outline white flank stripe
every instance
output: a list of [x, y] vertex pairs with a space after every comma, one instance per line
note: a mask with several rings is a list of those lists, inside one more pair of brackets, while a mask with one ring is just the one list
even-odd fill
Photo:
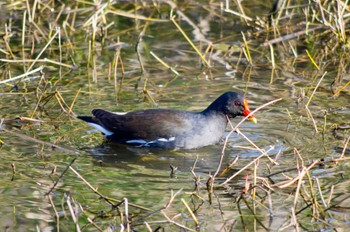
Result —
[[164, 138], [157, 139], [157, 141], [164, 142], [170, 142], [175, 140], [175, 137], [172, 137], [168, 139]]
[[132, 140], [129, 140], [125, 142], [128, 143], [135, 143], [142, 144], [146, 144], [148, 143], [144, 140], [140, 139], [136, 139]]
[[113, 134], [114, 134], [114, 133], [97, 124], [93, 123], [88, 123], [88, 124], [104, 134], [105, 136], [109, 136]]
[[149, 145], [154, 143], [161, 142], [170, 142], [175, 140], [175, 137], [172, 137], [168, 139], [164, 138], [162, 138], [151, 141], [148, 142], [142, 139], [135, 139], [126, 141], [126, 143], [133, 143], [138, 144], [142, 147], [146, 147], [151, 146]]
[[124, 115], [128, 113], [129, 112], [113, 112], [114, 114], [119, 115]]

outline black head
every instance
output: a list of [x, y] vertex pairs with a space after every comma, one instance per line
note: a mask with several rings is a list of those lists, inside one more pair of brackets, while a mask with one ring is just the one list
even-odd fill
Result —
[[[241, 94], [240, 94], [233, 92], [226, 92], [219, 97], [211, 104], [208, 107], [204, 112], [213, 112], [213, 111], [225, 114], [231, 118], [233, 118], [237, 116], [248, 116], [251, 112], [249, 108], [248, 103]], [[248, 118], [252, 121], [256, 122], [256, 118], [252, 115]]]

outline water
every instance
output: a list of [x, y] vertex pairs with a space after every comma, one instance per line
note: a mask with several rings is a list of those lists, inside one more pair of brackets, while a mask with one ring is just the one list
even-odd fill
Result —
[[[241, 30], [249, 33], [251, 29], [237, 19], [218, 10], [218, 6], [206, 11], [203, 5], [193, 5], [184, 12], [201, 27], [206, 39], [214, 41], [229, 37], [224, 43], [234, 45], [234, 52], [227, 58], [221, 49], [213, 50], [211, 70], [202, 66], [197, 55], [171, 22], [146, 24], [142, 20], [135, 24], [132, 19], [108, 15], [107, 19], [114, 22], [103, 44], [97, 40], [94, 49], [93, 65], [87, 66], [90, 33], [80, 29], [75, 36], [63, 37], [64, 50], [62, 62], [68, 64], [76, 63], [77, 68], [72, 70], [47, 63], [44, 68], [45, 78], [15, 86], [0, 85], [1, 102], [0, 116], [5, 119], [4, 128], [17, 134], [4, 131], [0, 132], [3, 143], [0, 152], [2, 156], [0, 188], [0, 224], [6, 231], [26, 231], [30, 230], [53, 231], [57, 229], [53, 208], [46, 194], [59, 181], [50, 195], [60, 217], [60, 230], [69, 231], [75, 228], [67, 202], [68, 197], [72, 197], [79, 220], [79, 226], [92, 231], [96, 229], [85, 218], [94, 218], [102, 212], [110, 216], [94, 220], [99, 227], [119, 230], [119, 216], [112, 220], [110, 214], [118, 214], [69, 169], [60, 177], [72, 160], [76, 158], [72, 166], [84, 179], [105, 196], [120, 200], [127, 198], [129, 202], [155, 211], [165, 205], [171, 197], [171, 191], [181, 191], [172, 204], [164, 212], [171, 218], [179, 213], [178, 222], [194, 229], [193, 221], [181, 200], [185, 199], [195, 211], [202, 230], [215, 231], [229, 228], [255, 230], [276, 230], [282, 227], [292, 230], [289, 224], [294, 198], [294, 186], [284, 189], [277, 188], [267, 195], [258, 190], [258, 198], [263, 206], [257, 204], [253, 207], [254, 213], [248, 207], [254, 205], [249, 195], [245, 195], [247, 204], [240, 198], [246, 179], [252, 184], [253, 164], [227, 185], [219, 187], [220, 183], [261, 155], [247, 140], [235, 133], [230, 136], [223, 161], [222, 170], [238, 156], [238, 162], [227, 173], [217, 179], [213, 203], [210, 205], [205, 181], [217, 171], [223, 144], [187, 151], [163, 151], [102, 144], [102, 136], [98, 133], [91, 133], [88, 125], [69, 116], [68, 112], [73, 103], [72, 112], [78, 115], [89, 115], [93, 108], [102, 108], [114, 111], [127, 111], [157, 107], [199, 111], [203, 109], [224, 91], [244, 92], [252, 109], [270, 101], [281, 98], [278, 102], [259, 111], [256, 115], [259, 124], [245, 122], [239, 129], [255, 144], [266, 151], [278, 163], [274, 165], [265, 157], [256, 162], [258, 175], [265, 178], [268, 174], [302, 165], [298, 153], [302, 156], [304, 164], [309, 164], [316, 160], [340, 157], [348, 132], [340, 133], [337, 138], [331, 133], [335, 125], [349, 125], [349, 89], [338, 97], [333, 97], [329, 87], [332, 81], [331, 75], [322, 82], [313, 98], [309, 107], [317, 124], [318, 134], [306, 112], [304, 93], [310, 94], [319, 79], [313, 81], [314, 68], [303, 63], [287, 66], [281, 61], [276, 72], [261, 56], [255, 55], [256, 64], [249, 66], [246, 61], [236, 66], [240, 51], [236, 46], [242, 39]], [[310, 171], [313, 180], [318, 177], [325, 199], [331, 198], [330, 203], [341, 204], [340, 210], [328, 212], [326, 217], [337, 228], [347, 228], [346, 200], [338, 200], [344, 195], [349, 195], [347, 180], [348, 164], [344, 162], [338, 165], [332, 164]], [[155, 229], [160, 225], [169, 231], [179, 227], [159, 222], [165, 218], [159, 211], [151, 215], [131, 206], [129, 210], [140, 229], [144, 229], [140, 215]], [[120, 82], [122, 78], [120, 59], [118, 66], [118, 86], [114, 85], [113, 70], [108, 71], [116, 55], [114, 44], [119, 40], [124, 43], [119, 53], [125, 70], [122, 88]], [[310, 209], [298, 214], [299, 226], [304, 230], [329, 229], [328, 225], [309, 221]], [[20, 31], [22, 14], [13, 16], [13, 30], [17, 33], [11, 38], [14, 54], [21, 58]], [[23, 73], [23, 64], [6, 63], [0, 72], [3, 79]], [[29, 52], [31, 45], [29, 32], [25, 45], [27, 58], [36, 56], [45, 45], [45, 40], [36, 41], [33, 55]], [[145, 72], [141, 73], [140, 65], [134, 48], [141, 30], [147, 27], [139, 47]], [[149, 54], [150, 50], [182, 74], [177, 77]], [[258, 1], [244, 7], [254, 12], [258, 8], [263, 16], [269, 8]], [[60, 60], [56, 41], [44, 55], [49, 59]], [[294, 171], [270, 177], [275, 183], [297, 175]], [[181, 26], [192, 39], [199, 36], [191, 26], [181, 21]], [[77, 25], [83, 24], [90, 13], [77, 14]], [[201, 179], [196, 193], [193, 173]], [[55, 144], [72, 152], [45, 145], [42, 141]], [[19, 117], [31, 117], [43, 122], [13, 119]], [[170, 175], [170, 165], [177, 167], [176, 177]], [[144, 91], [148, 91], [154, 102], [147, 100]], [[241, 119], [237, 118], [232, 121], [234, 126]], [[303, 204], [300, 199], [297, 210], [301, 209]], [[37, 16], [38, 23], [42, 23], [42, 16]], [[73, 47], [69, 47], [68, 39], [72, 41]], [[5, 22], [1, 21], [2, 32]], [[315, 195], [320, 195], [314, 187]], [[220, 12], [221, 16], [211, 13]], [[334, 189], [331, 196], [331, 185]]]

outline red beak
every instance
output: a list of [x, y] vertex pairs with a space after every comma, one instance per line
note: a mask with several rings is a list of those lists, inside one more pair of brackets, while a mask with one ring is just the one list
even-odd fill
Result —
[[[247, 100], [244, 100], [244, 109], [243, 114], [245, 117], [249, 115], [251, 112], [249, 108], [249, 106]], [[255, 123], [257, 123], [257, 120], [254, 115], [250, 115], [248, 118], [249, 120]]]

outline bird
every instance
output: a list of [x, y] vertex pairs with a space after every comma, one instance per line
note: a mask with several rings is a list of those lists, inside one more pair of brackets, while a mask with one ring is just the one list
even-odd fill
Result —
[[134, 146], [152, 148], [172, 150], [185, 149], [194, 149], [210, 145], [217, 144], [222, 139], [228, 123], [228, 120], [240, 116], [248, 117], [252, 122], [257, 123], [257, 120], [250, 110], [248, 105], [248, 101], [240, 94], [235, 92], [225, 92], [201, 112], [191, 112], [182, 110], [166, 109], [161, 108], [140, 110], [124, 113], [116, 113], [101, 109], [96, 109], [92, 110], [92, 116], [77, 116], [77, 118], [83, 120], [102, 133], [106, 139], [112, 142]]

